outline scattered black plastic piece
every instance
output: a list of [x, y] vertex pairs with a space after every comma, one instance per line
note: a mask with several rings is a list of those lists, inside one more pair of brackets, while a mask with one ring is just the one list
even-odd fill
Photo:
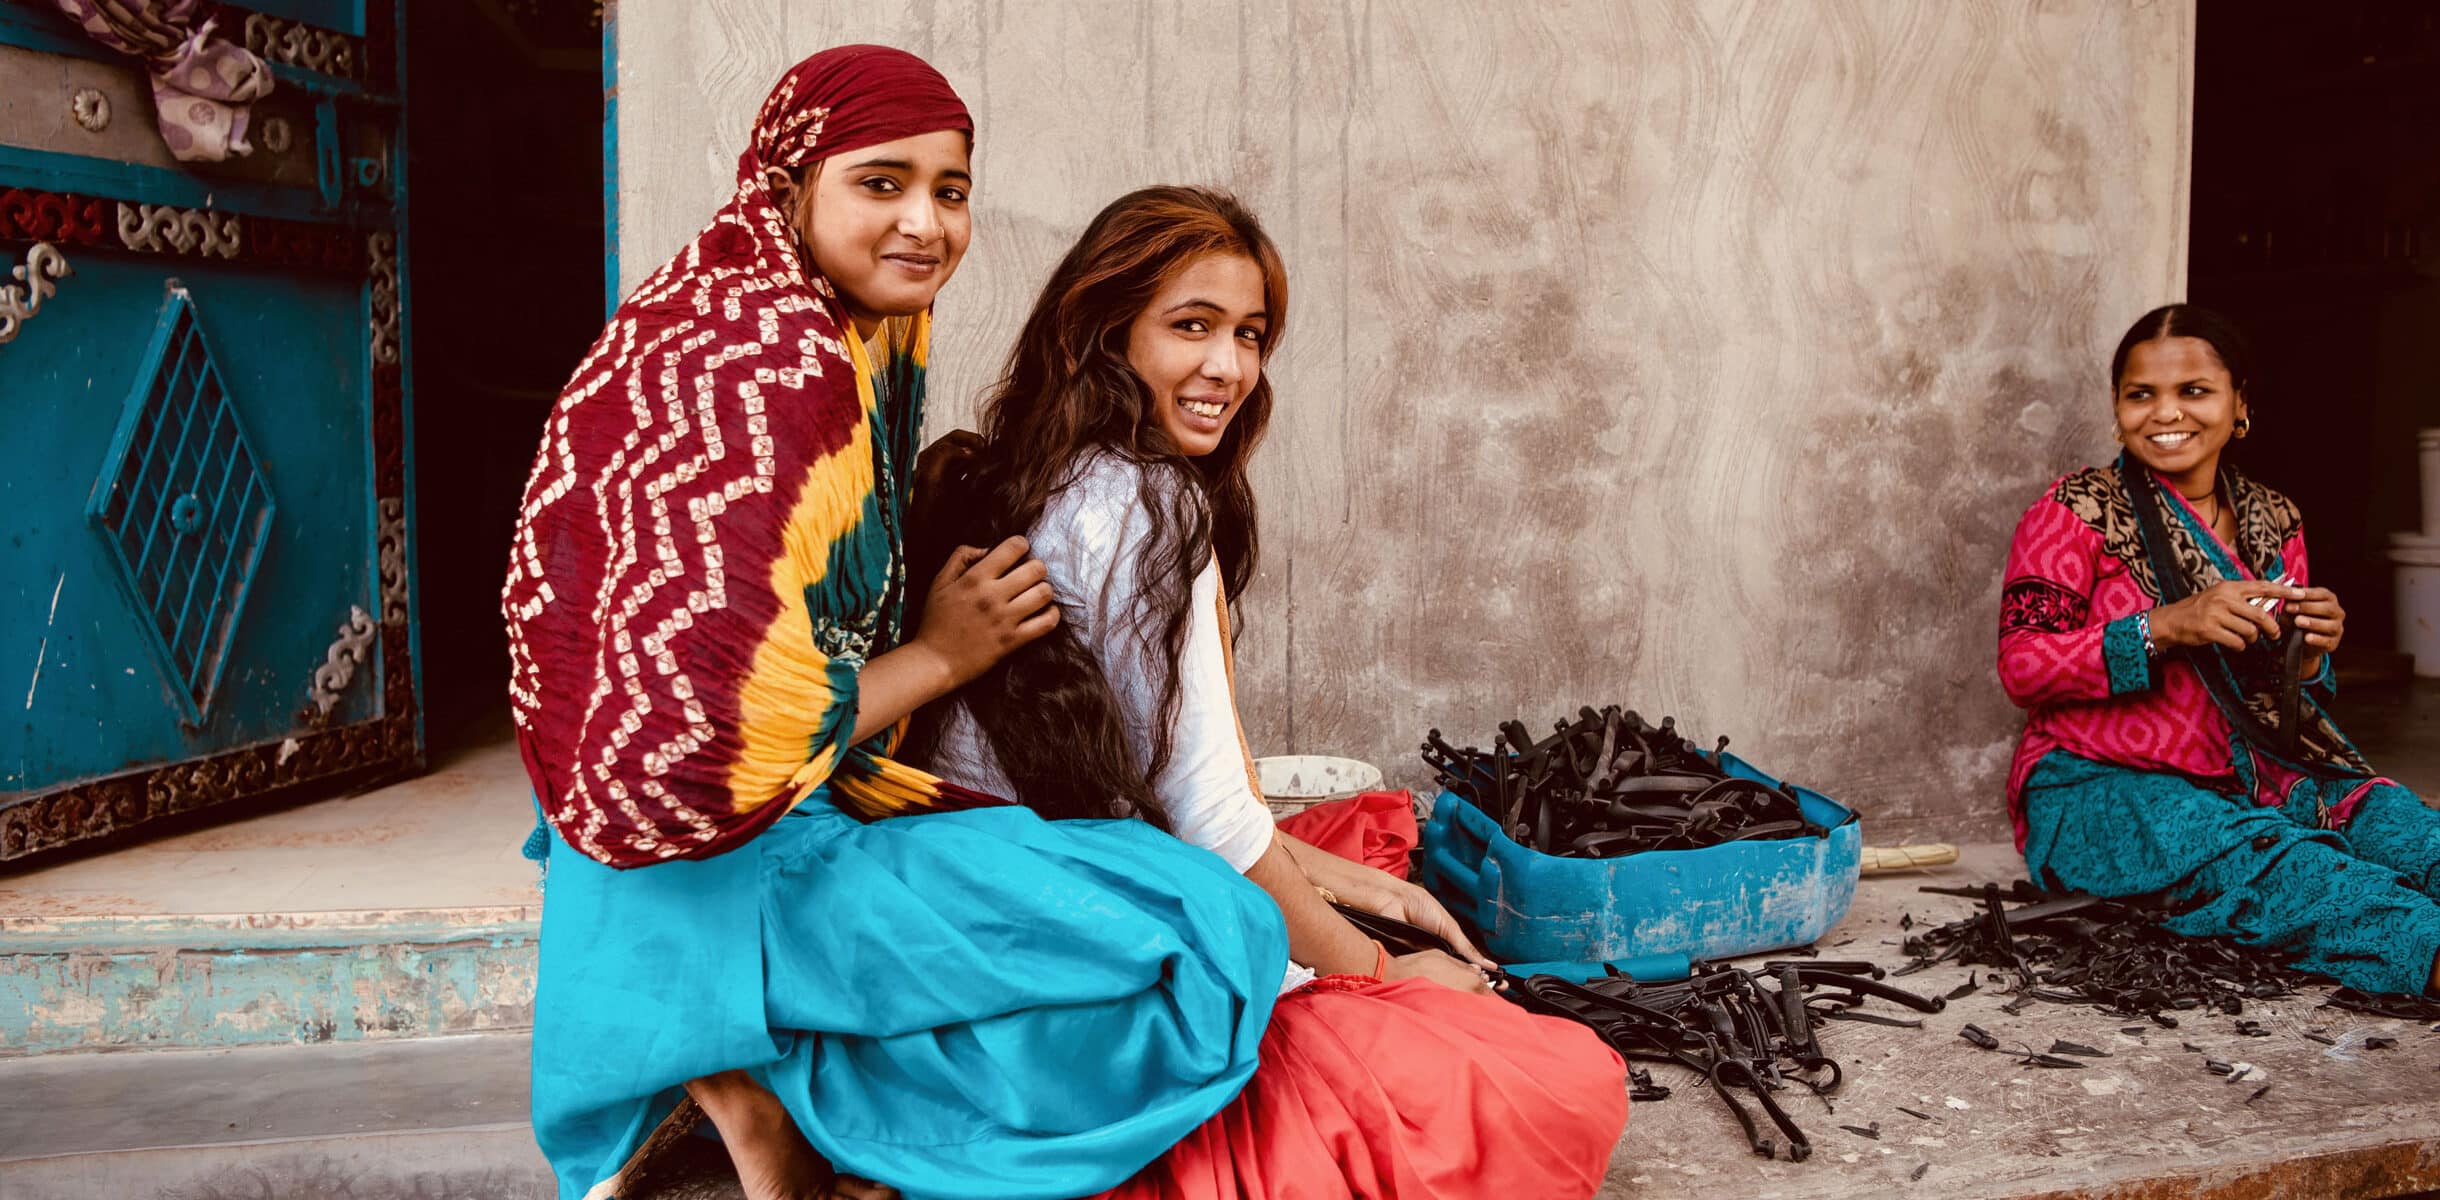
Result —
[[1914, 925], [1910, 912], [1901, 915], [1899, 925], [1902, 930], [1911, 930]]
[[2252, 1075], [2255, 1068], [2249, 1064], [2237, 1066], [2228, 1077], [2227, 1082], [2233, 1084], [2245, 1079]]
[[[1869, 964], [1778, 961], [1759, 971], [1704, 962], [1686, 980], [1651, 984], [1616, 975], [1579, 984], [1549, 975], [1510, 979], [1509, 996], [1529, 1009], [1572, 1019], [1592, 1029], [1630, 1062], [1673, 1062], [1698, 1074], [1729, 1109], [1756, 1155], [1776, 1158], [1783, 1141], [1790, 1161], [1804, 1161], [1813, 1146], [1774, 1095], [1794, 1083], [1815, 1094], [1826, 1106], [1843, 1081], [1843, 1069], [1819, 1047], [1821, 1021], [1836, 1018], [1873, 996], [1936, 1012], [1944, 1003], [1871, 979]], [[1636, 1099], [1660, 1099], [1670, 1094], [1640, 1071], [1631, 1073]], [[1747, 1101], [1759, 1108], [1770, 1129], [1757, 1120]]]
[[1937, 1013], [1945, 1009], [1947, 1002], [1942, 996], [1923, 996], [1871, 978], [1820, 973], [1809, 968], [1799, 968], [1808, 984], [1845, 990], [1858, 1003], [1862, 996], [1870, 995], [1893, 1001], [1920, 1012]]
[[1879, 1125], [1877, 1121], [1868, 1127], [1864, 1127], [1852, 1125], [1841, 1125], [1840, 1128], [1856, 1135], [1874, 1140], [1878, 1140], [1880, 1136]]
[[2052, 1069], [2081, 1069], [2085, 1067], [2084, 1063], [2073, 1059], [2045, 1053], [2034, 1052], [2029, 1050], [2023, 1051], [2019, 1060], [2020, 1064]]
[[[1924, 885], [1919, 887], [1918, 891], [1925, 894], [1944, 895], [1980, 900], [1997, 884], [1986, 884], [1972, 885]], [[2017, 880], [2008, 885], [2008, 899], [2024, 902], [2032, 902], [2050, 898], [2050, 894], [2042, 891], [2028, 880]]]
[[1952, 1001], [1963, 998], [1978, 991], [1979, 985], [1970, 973], [1968, 981], [1947, 992], [1944, 998]]
[[2205, 1069], [2211, 1073], [2224, 1076], [2232, 1073], [2235, 1069], [2233, 1064], [2214, 1059], [2205, 1059]]
[[1960, 1036], [1981, 1048], [1987, 1050], [1996, 1050], [2001, 1045], [1995, 1036], [1973, 1024], [1969, 1023], [1960, 1028]]
[[1992, 882], [1976, 888], [1926, 887], [1921, 891], [1978, 899], [1981, 909], [1975, 915], [1913, 933], [1903, 944], [1912, 961], [1898, 974], [1940, 963], [1988, 966], [1995, 979], [2012, 979], [2005, 1011], [2018, 1014], [2036, 1002], [2094, 1005], [2114, 1014], [2145, 1017], [2165, 1028], [2178, 1027], [2172, 1009], [2237, 1015], [2247, 1001], [2281, 998], [2317, 979], [2266, 953], [2223, 939], [2193, 939], [2171, 934], [2157, 924], [2167, 911], [2158, 905], [2045, 892], [2022, 880], [2005, 887]]
[[1926, 1113], [1902, 1106], [1898, 1106], [1897, 1111], [1901, 1112], [1920, 1120], [1931, 1120], [1930, 1115]]
[[1892, 1027], [1918, 1029], [1923, 1028], [1924, 1022], [1919, 1019], [1897, 1018], [1879, 1014], [1861, 1012], [1845, 1009], [1829, 1008], [1815, 1012], [1817, 1016], [1827, 1019], [1870, 1023]]
[[2328, 1046], [2337, 1046], [2336, 1040], [2324, 1034], [2312, 1031], [2305, 1031], [2302, 1036], [2309, 1040]]
[[2367, 1036], [2363, 1044], [2366, 1050], [2383, 1050], [2395, 1048], [2397, 1044], [2396, 1039], [2391, 1036]]
[[1640, 1102], [1666, 1100], [1672, 1093], [1672, 1089], [1654, 1081], [1648, 1069], [1637, 1067], [1629, 1067], [1630, 1100]]
[[2141, 1026], [2121, 1027], [2119, 1032], [2124, 1035], [2132, 1037], [2141, 1037], [2149, 1033], [2149, 1028]]
[[2241, 1019], [2235, 1022], [2235, 1030], [2239, 1035], [2253, 1037], [2269, 1037], [2271, 1032], [2258, 1021], [2249, 1019]]
[[1520, 843], [1552, 855], [1601, 859], [1655, 850], [1691, 850], [1737, 841], [1827, 837], [1829, 831], [1808, 819], [1794, 792], [1725, 773], [1716, 761], [1727, 740], [1706, 749], [1681, 734], [1672, 717], [1650, 726], [1637, 712], [1614, 707], [1579, 709], [1575, 721], [1559, 720], [1552, 735], [1537, 739], [1520, 720], [1501, 723], [1491, 751], [1451, 747], [1436, 728], [1428, 734], [1421, 753], [1447, 790], [1479, 808]]
[[2093, 1047], [2063, 1040], [2054, 1040], [2050, 1053], [2096, 1058], [2113, 1056], [2110, 1052]]
[[1775, 974], [1784, 966], [1800, 966], [1810, 973], [1819, 974], [1826, 973], [1863, 976], [1876, 980], [1884, 979], [1886, 970], [1875, 963], [1861, 961], [1816, 961], [1796, 962], [1783, 960], [1770, 960], [1761, 964], [1759, 970], [1766, 974]]
[[1909, 1176], [1910, 1181], [1920, 1181], [1928, 1171], [1930, 1165], [1928, 1162], [1919, 1165]]
[[[2381, 1017], [2418, 1022], [2440, 1022], [2440, 998], [2396, 995], [2374, 995], [2347, 987], [2336, 988], [2325, 1000], [2324, 1006]], [[2440, 1025], [2435, 1025], [2434, 1032], [2440, 1032]]]
[[2271, 1089], [2273, 1085], [2265, 1084], [2252, 1093], [2244, 1103], [2250, 1105], [2262, 1099]]

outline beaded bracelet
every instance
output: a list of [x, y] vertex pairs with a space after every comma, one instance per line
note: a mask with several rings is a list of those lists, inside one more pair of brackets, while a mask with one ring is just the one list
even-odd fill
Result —
[[2160, 651], [2153, 639], [2149, 622], [2149, 610], [2137, 613], [2139, 633], [2144, 652], [2148, 660], [2157, 660], [2160, 656]]

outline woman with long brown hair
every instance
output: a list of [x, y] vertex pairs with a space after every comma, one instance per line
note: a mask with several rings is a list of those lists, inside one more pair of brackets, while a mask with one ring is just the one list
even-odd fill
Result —
[[[1138, 822], [1050, 822], [1022, 807], [948, 786], [894, 758], [902, 718], [1057, 620], [1019, 541], [956, 552], [947, 570], [909, 577], [900, 532], [915, 468], [931, 305], [969, 245], [973, 120], [940, 73], [903, 50], [849, 45], [811, 56], [778, 81], [754, 123], [728, 200], [699, 235], [625, 299], [552, 410], [525, 498], [503, 600], [520, 746], [543, 822], [528, 850], [547, 861], [533, 1044], [533, 1126], [566, 1200], [631, 1194], [657, 1147], [708, 1115], [754, 1200], [874, 1193], [834, 1176], [877, 1180], [919, 1200], [1063, 1200], [1120, 1183], [1231, 1102], [1252, 1074], [1287, 949], [1273, 905], [1234, 871]], [[911, 617], [908, 584], [929, 580], [928, 613]]]
[[[983, 672], [930, 717], [931, 768], [958, 786], [1011, 797], [1052, 818], [1141, 818], [1215, 854], [1266, 891], [1285, 919], [1291, 959], [1261, 1050], [1261, 1067], [1238, 1100], [1118, 1193], [1147, 1197], [1326, 1196], [1591, 1196], [1627, 1113], [1622, 1062], [1586, 1029], [1523, 1011], [1492, 995], [1481, 963], [1442, 908], [1418, 888], [1280, 835], [1256, 789], [1233, 701], [1228, 607], [1255, 579], [1259, 520], [1246, 469], [1275, 401], [1265, 369], [1288, 315], [1287, 271], [1255, 217], [1225, 192], [1157, 186], [1125, 195], [1097, 215], [1047, 282], [986, 405], [980, 445], [919, 526], [918, 549], [1024, 534], [1065, 610], [1060, 627]], [[1330, 898], [1432, 927], [1473, 962], [1432, 949], [1394, 957], [1332, 908]]]

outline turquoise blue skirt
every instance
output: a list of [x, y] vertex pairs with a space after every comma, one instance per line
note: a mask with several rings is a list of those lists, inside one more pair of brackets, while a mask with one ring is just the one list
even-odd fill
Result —
[[533, 1055], [533, 1125], [565, 1197], [580, 1197], [615, 1179], [694, 1077], [745, 1068], [784, 1101], [809, 1140], [842, 1171], [891, 1183], [910, 1200], [1062, 1200], [1116, 1186], [1226, 1105], [1250, 1078], [1286, 963], [1285, 926], [1273, 901], [1219, 858], [1138, 821], [1046, 821], [1020, 807], [913, 816], [864, 825], [837, 809], [822, 791], [745, 846], [719, 857], [616, 872], [549, 838]]
[[2340, 828], [2324, 828], [2324, 817], [2358, 782], [2296, 784], [2283, 807], [2258, 805], [2246, 794], [2224, 794], [2179, 776], [2097, 762], [2060, 750], [2045, 755], [2030, 774], [2024, 793], [2029, 834], [2022, 850], [2032, 878], [2050, 888], [2104, 896], [2166, 898], [2178, 910], [2162, 927], [2192, 937], [2220, 936], [2292, 955], [2295, 965], [2365, 991], [2413, 995], [2425, 992], [2440, 941], [2440, 815], [2400, 785], [2378, 782]]

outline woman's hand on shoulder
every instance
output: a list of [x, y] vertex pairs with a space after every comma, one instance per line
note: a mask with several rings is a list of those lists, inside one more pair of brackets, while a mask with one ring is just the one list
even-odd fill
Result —
[[1437, 950], [1428, 950], [1392, 958], [1383, 974], [1384, 981], [1414, 978], [1422, 979], [1461, 991], [1488, 994], [1493, 990], [1488, 976], [1483, 969]]
[[963, 545], [954, 551], [930, 585], [922, 625], [912, 641], [937, 655], [947, 672], [951, 689], [971, 681], [1008, 654], [1054, 629], [1061, 615], [1043, 563], [1029, 556], [1029, 545], [1024, 537], [1010, 537], [989, 551]]
[[2213, 645], [2240, 650], [2264, 638], [2276, 639], [2280, 634], [2277, 618], [2256, 601], [2274, 599], [2290, 603], [2304, 598], [2307, 590], [2276, 583], [2256, 580], [2235, 580], [2218, 583], [2185, 599], [2151, 611], [2150, 626], [2153, 642], [2161, 648]]

